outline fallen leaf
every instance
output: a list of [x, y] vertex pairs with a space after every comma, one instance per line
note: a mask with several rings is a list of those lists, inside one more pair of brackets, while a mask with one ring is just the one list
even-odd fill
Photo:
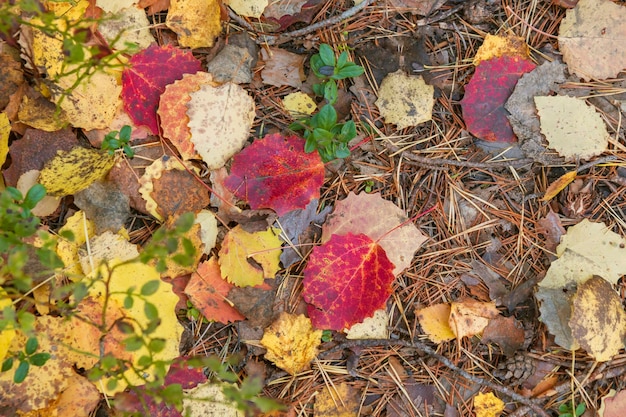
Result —
[[[213, 75], [215, 81], [219, 83], [231, 82], [237, 84], [247, 84], [252, 82], [253, 78], [253, 70], [257, 60], [258, 53], [255, 48], [252, 51], [246, 47], [228, 43], [207, 65], [207, 71]], [[234, 38], [231, 36], [228, 42], [233, 42]]]
[[45, 409], [39, 411], [39, 415], [62, 416], [89, 417], [94, 413], [101, 399], [100, 393], [94, 385], [85, 377], [77, 374], [70, 376], [67, 387], [51, 405]]
[[497, 417], [505, 410], [505, 405], [503, 401], [498, 398], [492, 393], [478, 393], [474, 398], [474, 412], [476, 413], [476, 417]]
[[616, 393], [613, 389], [606, 395], [602, 397], [601, 402], [601, 406], [598, 412], [599, 417], [619, 417], [623, 416], [626, 411], [626, 390], [623, 389]]
[[237, 408], [237, 404], [227, 398], [223, 392], [223, 384], [208, 383], [199, 384], [192, 389], [184, 390], [183, 401], [183, 415], [187, 417], [244, 417], [245, 413]]
[[495, 302], [479, 302], [471, 299], [467, 299], [459, 302], [452, 302], [450, 305], [451, 310], [448, 324], [458, 339], [465, 337], [469, 337], [482, 334], [482, 333], [492, 319], [499, 317], [499, 312], [495, 306]]
[[394, 279], [393, 266], [382, 247], [366, 235], [348, 233], [344, 235], [333, 235], [323, 244], [314, 248], [304, 271], [303, 289], [302, 296], [308, 304], [308, 313], [315, 327], [321, 329], [343, 330], [372, 316], [376, 310], [383, 308], [392, 291], [391, 285]]
[[364, 193], [355, 194], [350, 192], [346, 198], [336, 203], [333, 213], [329, 215], [322, 228], [322, 242], [328, 241], [332, 235], [343, 235], [349, 232], [356, 234], [363, 233], [379, 244], [385, 251], [389, 260], [394, 264], [393, 274], [398, 275], [411, 265], [414, 254], [427, 239], [408, 218], [403, 210], [391, 202], [383, 199], [379, 193], [368, 194]]
[[528, 59], [530, 54], [530, 48], [523, 38], [511, 34], [501, 35], [495, 35], [487, 34], [482, 44], [476, 53], [473, 62], [475, 66], [479, 65], [482, 61], [486, 61], [495, 58], [503, 56], [516, 56], [524, 59]]
[[114, 157], [105, 152], [89, 148], [84, 148], [79, 146], [72, 149], [68, 152], [60, 150], [55, 157], [48, 161], [40, 172], [39, 183], [45, 187], [48, 195], [61, 197], [64, 196], [74, 194], [89, 187], [92, 183], [104, 177], [113, 166], [115, 161]]
[[219, 260], [222, 276], [231, 283], [240, 287], [247, 286], [253, 286], [262, 284], [264, 278], [274, 278], [279, 268], [280, 249], [282, 244], [275, 230], [271, 229], [262, 232], [248, 233], [239, 224], [230, 230], [224, 238], [219, 253]]
[[409, 12], [414, 15], [428, 16], [432, 14], [440, 8], [444, 3], [445, 5], [445, 0], [390, 0], [391, 5], [395, 8], [400, 9], [405, 9]]
[[537, 229], [545, 238], [545, 248], [551, 252], [556, 252], [556, 249], [566, 231], [562, 224], [559, 216], [551, 210], [545, 217], [539, 219], [537, 223], [538, 225]]
[[215, 42], [215, 38], [220, 35], [222, 30], [221, 21], [221, 13], [220, 2], [216, 0], [170, 0], [170, 5], [166, 19], [166, 26], [178, 35], [179, 44], [184, 47], [193, 48], [212, 47]]
[[241, 16], [257, 18], [260, 18], [268, 4], [270, 0], [229, 0], [228, 5], [234, 12]]
[[475, 136], [486, 141], [510, 143], [517, 141], [507, 117], [508, 113], [504, 107], [518, 80], [523, 74], [532, 71], [536, 66], [529, 60], [508, 56], [497, 57], [480, 63], [470, 81], [465, 88], [465, 95], [461, 102], [463, 117], [469, 131]]
[[161, 122], [161, 128], [165, 137], [171, 141], [173, 145], [177, 148], [184, 160], [195, 159], [200, 159], [191, 141], [191, 132], [188, 126], [189, 120], [187, 113], [187, 104], [191, 99], [190, 93], [198, 90], [203, 83], [212, 84], [212, 75], [206, 72], [199, 71], [193, 74], [184, 74], [182, 78], [166, 86], [164, 92], [160, 98], [158, 112]]
[[10, 96], [14, 94], [24, 82], [24, 76], [18, 56], [18, 54], [11, 53], [11, 49], [6, 47], [6, 42], [0, 50], [0, 72], [0, 109], [4, 109], [9, 104]]
[[247, 201], [252, 209], [271, 208], [280, 216], [295, 209], [304, 208], [313, 200], [320, 197], [320, 188], [324, 181], [324, 166], [318, 152], [304, 153], [304, 140], [296, 136], [285, 137], [280, 134], [270, 134], [260, 140], [256, 140], [233, 158], [230, 175], [224, 182], [225, 186], [239, 198]]
[[202, 210], [197, 213], [194, 223], [200, 225], [200, 238], [203, 244], [203, 253], [209, 255], [211, 251], [215, 246], [217, 241], [218, 231], [217, 219], [214, 213], [209, 210]]
[[188, 127], [191, 133], [191, 139], [196, 151], [211, 171], [224, 166], [225, 162], [242, 149], [249, 136], [249, 132], [255, 116], [255, 104], [253, 99], [239, 84], [227, 83], [216, 87], [209, 84], [202, 84], [198, 90], [189, 93], [191, 99], [187, 104]]
[[578, 342], [573, 338], [569, 322], [571, 318], [571, 300], [573, 293], [570, 289], [557, 288], [543, 287], [540, 282], [539, 288], [534, 294], [540, 305], [539, 310], [541, 314], [540, 319], [546, 326], [550, 334], [554, 335], [556, 344], [562, 347], [573, 351], [579, 348]]
[[261, 72], [261, 76], [264, 84], [272, 85], [277, 87], [286, 86], [291, 86], [295, 88], [300, 88], [305, 78], [303, 66], [305, 60], [305, 56], [298, 55], [279, 48], [270, 47], [261, 49], [261, 57], [265, 64]]
[[360, 397], [359, 392], [355, 387], [344, 382], [330, 386], [325, 384], [323, 389], [315, 396], [314, 417], [356, 417], [359, 415]]
[[582, 348], [588, 352], [598, 362], [604, 362], [609, 360], [624, 347], [624, 338], [626, 338], [626, 314], [619, 294], [614, 290], [612, 285], [600, 276], [595, 276], [579, 286], [572, 299], [572, 312], [569, 325], [572, 330], [572, 334]]
[[233, 286], [222, 278], [220, 271], [220, 267], [215, 257], [213, 257], [208, 260], [199, 264], [196, 271], [192, 274], [191, 278], [185, 289], [185, 293], [189, 298], [194, 306], [199, 310], [206, 319], [216, 321], [224, 324], [245, 319], [246, 318], [230, 304], [226, 297]]
[[[0, 332], [0, 363], [4, 362], [4, 360], [8, 352], [12, 342], [16, 335], [16, 330], [5, 326]], [[0, 311], [8, 310], [14, 312], [12, 300], [8, 295], [4, 289], [0, 286]]]
[[159, 135], [159, 129], [157, 119], [157, 110], [161, 94], [165, 91], [166, 86], [181, 78], [185, 73], [195, 73], [201, 70], [200, 62], [188, 51], [181, 50], [171, 45], [161, 46], [153, 45], [132, 56], [128, 68], [124, 69], [122, 76], [122, 97], [124, 104], [124, 108], [136, 125], [149, 127], [153, 135]]
[[309, 364], [316, 356], [318, 352], [318, 347], [321, 342], [323, 330], [314, 330], [311, 323], [311, 320], [303, 315], [298, 315], [282, 312], [276, 321], [275, 321], [265, 330], [262, 338], [259, 343], [268, 350], [264, 358], [270, 361], [280, 368], [286, 371], [291, 375], [295, 375], [309, 368]]
[[54, 132], [60, 130], [69, 124], [65, 111], [37, 92], [30, 87], [22, 97], [18, 112], [18, 117], [19, 121], [33, 128], [49, 132]]
[[506, 356], [513, 356], [516, 351], [522, 347], [525, 339], [525, 332], [522, 324], [513, 317], [498, 317], [489, 321], [488, 325], [484, 330], [482, 336], [482, 342], [487, 343], [492, 342], [498, 345]]
[[154, 36], [150, 33], [150, 23], [143, 8], [139, 8], [133, 5], [112, 13], [106, 14], [98, 24], [98, 31], [104, 38], [108, 42], [110, 47], [116, 49], [121, 49], [125, 48], [126, 43], [134, 44], [141, 49], [145, 49], [155, 42]]
[[548, 201], [555, 197], [573, 181], [575, 180], [578, 172], [574, 170], [566, 173], [561, 176], [555, 181], [548, 186], [544, 195], [539, 201]]
[[416, 126], [432, 119], [432, 111], [434, 104], [434, 88], [426, 84], [421, 76], [412, 76], [405, 74], [401, 69], [395, 72], [387, 75], [383, 80], [378, 93], [378, 98], [375, 103], [384, 119], [386, 123], [392, 123], [397, 125], [398, 129], [403, 129], [407, 127]]
[[84, 211], [89, 219], [93, 220], [96, 226], [96, 233], [99, 234], [106, 230], [116, 233], [123, 227], [130, 214], [129, 198], [119, 190], [115, 184], [109, 182], [97, 181], [85, 189], [74, 194], [74, 202], [80, 209]]
[[374, 311], [374, 316], [365, 318], [361, 323], [356, 323], [347, 330], [346, 335], [346, 339], [389, 339], [389, 333], [388, 329], [389, 323], [389, 316], [385, 308]]
[[95, 235], [95, 225], [85, 217], [85, 213], [81, 211], [77, 211], [66, 219], [65, 225], [60, 229], [59, 234], [62, 235], [69, 232], [73, 235], [73, 240], [69, 240], [61, 237], [57, 242], [56, 253], [65, 265], [62, 274], [74, 282], [84, 275], [79, 259], [79, 251], [81, 247], [88, 239]]
[[452, 340], [457, 337], [450, 327], [449, 322], [451, 307], [449, 303], [440, 303], [416, 311], [416, 314], [421, 327], [424, 332], [432, 342], [438, 344], [443, 342]]
[[84, 274], [88, 274], [99, 266], [103, 260], [117, 259], [121, 261], [128, 261], [140, 255], [135, 245], [130, 243], [127, 238], [121, 233], [113, 233], [109, 230], [97, 235], [89, 240], [89, 251], [79, 249], [79, 260]]
[[613, 78], [626, 68], [626, 27], [623, 23], [626, 19], [626, 7], [614, 3], [608, 0], [579, 0], [575, 8], [566, 11], [566, 17], [561, 20], [558, 39], [560, 51], [563, 55], [563, 60], [568, 65], [570, 72], [574, 73], [585, 80]]
[[6, 161], [7, 156], [9, 151], [9, 138], [11, 130], [10, 122], [5, 112], [0, 112], [0, 167], [2, 167]]
[[298, 119], [311, 114], [316, 110], [317, 106], [314, 100], [308, 95], [302, 92], [295, 92], [287, 95], [282, 99], [283, 107], [288, 111], [292, 118]]
[[604, 152], [608, 144], [609, 136], [604, 121], [594, 108], [587, 105], [583, 100], [566, 96], [538, 96], [534, 98], [541, 124], [541, 131], [545, 136], [551, 148], [555, 149], [560, 155], [571, 160], [588, 159]]
[[[242, 325], [246, 324], [250, 327], [260, 329], [262, 334], [262, 329], [269, 326], [275, 317], [274, 306], [279, 283], [278, 279], [265, 279], [263, 283], [256, 286], [238, 287], [232, 288], [228, 295], [228, 299], [232, 302], [235, 308], [248, 319], [241, 323]], [[258, 336], [253, 339], [259, 339], [261, 335]]]
[[264, 9], [263, 16], [267, 22], [272, 22], [275, 26], [270, 27], [273, 30], [279, 32], [298, 22], [309, 24], [325, 4], [324, 0], [310, 0], [306, 1], [300, 0], [274, 0]]
[[[54, 213], [59, 206], [62, 198], [46, 195], [43, 199], [39, 201], [35, 207], [31, 211], [34, 216], [45, 217]], [[23, 174], [18, 181], [16, 187], [23, 195], [26, 195], [29, 189], [36, 184], [38, 184], [38, 180], [40, 172], [36, 170], [30, 170]]]

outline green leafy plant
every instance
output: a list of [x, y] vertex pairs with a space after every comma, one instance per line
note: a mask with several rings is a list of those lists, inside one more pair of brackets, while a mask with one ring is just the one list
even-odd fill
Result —
[[348, 53], [344, 50], [337, 58], [331, 46], [322, 43], [319, 49], [319, 53], [312, 56], [310, 62], [311, 68], [314, 73], [322, 82], [314, 85], [313, 90], [316, 95], [324, 98], [327, 103], [321, 108], [319, 112], [310, 117], [294, 122], [290, 127], [293, 131], [303, 130], [306, 141], [304, 150], [309, 153], [317, 150], [324, 162], [349, 156], [350, 152], [348, 144], [356, 135], [356, 124], [351, 120], [344, 123], [338, 123], [338, 116], [334, 106], [338, 97], [338, 89], [336, 81], [361, 75], [364, 71], [362, 67], [349, 61]]
[[574, 407], [574, 403], [567, 402], [560, 405], [558, 409], [559, 417], [579, 417], [585, 412], [586, 408], [585, 403], [580, 403]]
[[10, 357], [4, 360], [1, 370], [3, 373], [13, 368], [14, 359], [20, 362], [14, 374], [13, 380], [15, 383], [19, 383], [23, 382], [27, 375], [31, 365], [38, 366], [43, 366], [51, 356], [48, 352], [42, 352], [36, 353], [39, 346], [37, 338], [33, 336], [28, 339], [25, 345], [24, 351], [17, 352], [14, 357]]
[[131, 139], [131, 135], [132, 131], [130, 125], [125, 125], [118, 131], [111, 131], [105, 136], [101, 145], [101, 149], [108, 151], [109, 155], [113, 155], [117, 150], [122, 150], [125, 155], [130, 158], [134, 158], [134, 150], [130, 147], [129, 143]]

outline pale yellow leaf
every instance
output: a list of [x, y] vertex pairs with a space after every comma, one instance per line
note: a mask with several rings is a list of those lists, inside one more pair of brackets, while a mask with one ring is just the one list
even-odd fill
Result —
[[113, 166], [115, 162], [115, 158], [106, 153], [93, 149], [80, 147], [76, 147], [69, 151], [58, 151], [56, 156], [46, 163], [40, 174], [39, 183], [45, 187], [49, 195], [60, 197], [73, 194], [86, 188], [94, 182], [105, 176]]
[[[32, 212], [35, 216], [44, 217], [48, 216], [55, 212], [59, 205], [62, 198], [46, 195], [43, 199], [38, 202], [36, 206], [32, 210]], [[24, 195], [26, 195], [27, 191], [33, 186], [38, 183], [38, 179], [41, 171], [35, 170], [29, 170], [20, 176], [16, 185], [16, 188]]]
[[138, 0], [96, 0], [95, 2], [97, 6], [106, 12], [112, 13], [116, 13], [126, 8], [132, 7], [136, 5]]
[[130, 260], [140, 255], [136, 246], [128, 241], [126, 237], [117, 233], [106, 231], [101, 234], [89, 240], [89, 252], [86, 249], [79, 251], [79, 259], [84, 273], [88, 274], [99, 266], [102, 261], [116, 259], [123, 261]]
[[9, 149], [8, 143], [11, 130], [11, 125], [8, 117], [5, 112], [0, 112], [0, 167], [5, 164]]
[[74, 281], [80, 278], [83, 274], [79, 259], [79, 251], [81, 246], [85, 244], [87, 237], [91, 238], [95, 233], [95, 226], [93, 222], [87, 219], [83, 211], [78, 211], [66, 219], [66, 224], [60, 229], [59, 233], [72, 232], [74, 240], [68, 240], [64, 238], [59, 238], [57, 243], [56, 252], [66, 267], [62, 271], [63, 275]]
[[405, 74], [401, 69], [395, 72], [387, 75], [383, 80], [379, 89], [378, 98], [375, 104], [379, 109], [381, 114], [385, 119], [385, 123], [397, 124], [398, 129], [403, 129], [407, 127], [416, 126], [432, 119], [432, 111], [434, 104], [434, 88], [426, 84], [421, 76], [413, 76]]
[[269, 0], [228, 0], [227, 2], [231, 9], [236, 13], [241, 16], [257, 18], [260, 18], [263, 13], [264, 9], [268, 6]]
[[346, 339], [385, 339], [389, 338], [389, 333], [388, 329], [389, 323], [389, 316], [386, 309], [375, 310], [374, 316], [365, 318], [361, 323], [354, 324], [346, 333]]
[[104, 15], [102, 20], [98, 23], [98, 30], [107, 41], [112, 48], [119, 49], [123, 49], [127, 48], [126, 43], [130, 43], [138, 46], [138, 50], [146, 48], [156, 41], [150, 31], [150, 23], [146, 15], [145, 11], [134, 6], [130, 6], [111, 14]]
[[[255, 286], [263, 283], [264, 278], [274, 278], [279, 268], [281, 248], [282, 243], [278, 237], [279, 232], [273, 229], [251, 233], [246, 231], [239, 225], [229, 231], [224, 238], [219, 254], [219, 260], [222, 276], [229, 282], [238, 286]], [[254, 262], [247, 261], [250, 257]]]
[[187, 105], [187, 114], [189, 118], [189, 128], [191, 132], [191, 140], [196, 151], [202, 158], [210, 170], [219, 169], [236, 153], [242, 149], [249, 136], [249, 132], [255, 116], [255, 106], [254, 101], [242, 87], [232, 83], [227, 83], [217, 87], [206, 84], [202, 85], [199, 90], [190, 93], [191, 99]]
[[218, 0], [171, 0], [166, 20], [167, 27], [177, 33], [179, 44], [185, 47], [192, 48], [211, 47], [214, 45], [215, 39], [222, 32], [221, 21], [221, 12], [220, 5]]
[[503, 56], [517, 56], [524, 59], [528, 58], [530, 50], [524, 39], [524, 38], [509, 34], [510, 35], [495, 35], [487, 34], [482, 45], [478, 50], [474, 58], [473, 63], [476, 67], [483, 61]]
[[612, 285], [600, 276], [595, 276], [579, 286], [572, 300], [572, 313], [569, 323], [572, 330], [572, 334], [582, 348], [599, 362], [608, 361], [624, 347], [624, 339], [626, 335], [626, 314], [619, 294], [613, 289]]
[[304, 116], [310, 115], [316, 110], [317, 106], [314, 100], [308, 95], [302, 92], [297, 92], [289, 94], [282, 99], [283, 106], [289, 113], [292, 117], [296, 118], [300, 118]]
[[450, 309], [449, 325], [452, 330], [458, 339], [468, 336], [480, 335], [489, 323], [491, 319], [499, 316], [499, 312], [496, 307], [494, 302], [480, 302], [470, 299], [458, 302], [451, 302]]
[[268, 350], [264, 357], [290, 374], [295, 375], [304, 370], [308, 369], [311, 361], [316, 357], [321, 339], [323, 331], [313, 329], [310, 319], [302, 315], [294, 315], [286, 312], [282, 312], [277, 320], [272, 323], [264, 332], [263, 337], [259, 343]]
[[203, 244], [203, 248], [202, 252], [206, 254], [210, 254], [211, 250], [215, 247], [218, 233], [218, 228], [217, 219], [214, 213], [209, 210], [202, 210], [196, 215], [195, 222], [200, 225], [200, 238]]
[[539, 96], [534, 98], [540, 119], [541, 132], [546, 138], [550, 147], [555, 149], [562, 156], [574, 160], [587, 159], [600, 154], [606, 149], [609, 137], [606, 127], [602, 119], [593, 107], [588, 106], [583, 100], [577, 98], [565, 96]]
[[207, 382], [208, 383], [199, 384], [192, 389], [184, 390], [183, 403], [184, 415], [190, 417], [244, 417], [245, 415], [243, 411], [237, 409], [236, 405], [229, 401], [224, 395], [222, 391], [223, 385], [216, 384]]
[[431, 341], [437, 344], [455, 339], [455, 334], [450, 327], [449, 322], [451, 308], [449, 303], [439, 303], [416, 311], [419, 323], [425, 333]]
[[[16, 332], [13, 328], [9, 327], [5, 327], [0, 333], [0, 363], [2, 363], [5, 358], [13, 340], [15, 338]], [[7, 294], [5, 290], [0, 286], [0, 312], [7, 308], [14, 311], [11, 298]]]
[[607, 0], [580, 0], [574, 8], [566, 11], [566, 17], [561, 20], [558, 39], [560, 51], [563, 55], [564, 62], [568, 65], [570, 72], [574, 73], [585, 80], [613, 78], [626, 68], [626, 14], [626, 7]]
[[476, 417], [499, 417], [504, 410], [505, 406], [504, 402], [498, 398], [492, 393], [478, 393], [474, 398], [474, 412], [476, 413]]

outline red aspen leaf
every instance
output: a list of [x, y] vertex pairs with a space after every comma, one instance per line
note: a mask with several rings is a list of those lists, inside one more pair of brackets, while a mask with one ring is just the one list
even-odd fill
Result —
[[414, 254], [427, 239], [412, 222], [407, 222], [408, 218], [403, 210], [391, 202], [383, 199], [379, 193], [369, 194], [365, 193], [355, 194], [349, 193], [348, 197], [336, 203], [334, 212], [328, 216], [322, 230], [322, 242], [326, 242], [333, 234], [343, 235], [349, 232], [355, 234], [362, 233], [379, 243], [386, 252], [389, 259], [395, 266], [393, 273], [397, 275], [410, 266], [413, 259]]
[[162, 46], [153, 45], [134, 55], [130, 60], [130, 67], [124, 70], [122, 74], [122, 97], [124, 104], [124, 108], [136, 125], [149, 127], [153, 134], [158, 135], [159, 131], [157, 119], [157, 110], [161, 94], [165, 91], [166, 86], [182, 78], [183, 74], [190, 73], [195, 73], [201, 70], [200, 62], [189, 52], [181, 50], [170, 45]]
[[334, 235], [324, 244], [314, 248], [304, 272], [303, 289], [303, 298], [308, 304], [308, 314], [316, 328], [329, 329], [340, 331], [362, 321], [384, 306], [392, 291], [393, 273], [394, 266], [380, 245], [364, 234], [356, 235], [349, 233], [343, 236]]
[[230, 175], [224, 182], [225, 186], [232, 191], [239, 198], [248, 202], [252, 209], [271, 208], [281, 216], [292, 210], [305, 208], [309, 202], [320, 197], [320, 189], [324, 180], [324, 166], [318, 152], [304, 153], [304, 140], [296, 136], [285, 137], [279, 134], [266, 135], [262, 140], [257, 140], [234, 157]]
[[234, 286], [224, 280], [221, 276], [220, 267], [215, 257], [213, 257], [207, 261], [203, 262], [198, 265], [197, 271], [192, 274], [190, 281], [184, 291], [189, 297], [194, 306], [202, 313], [205, 318], [226, 324], [232, 322], [245, 319], [244, 316], [227, 302], [226, 297], [228, 293]]
[[531, 71], [535, 68], [535, 64], [528, 60], [511, 56], [503, 56], [481, 62], [477, 67], [475, 73], [465, 89], [465, 95], [461, 102], [463, 117], [469, 131], [475, 136], [486, 141], [495, 142], [514, 143], [516, 139], [507, 116], [508, 112], [504, 107], [518, 80], [523, 74]]

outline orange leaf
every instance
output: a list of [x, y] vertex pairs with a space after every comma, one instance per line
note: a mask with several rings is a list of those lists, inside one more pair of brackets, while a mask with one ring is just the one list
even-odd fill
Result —
[[228, 293], [234, 286], [222, 279], [219, 264], [214, 256], [211, 259], [198, 265], [197, 271], [192, 274], [190, 281], [185, 289], [185, 293], [190, 299], [194, 306], [202, 313], [205, 318], [226, 324], [232, 322], [245, 319], [246, 318], [227, 301], [226, 297]]
[[393, 273], [394, 266], [380, 245], [364, 234], [353, 235], [349, 233], [343, 236], [334, 235], [324, 244], [313, 249], [308, 265], [304, 271], [303, 290], [304, 300], [309, 303], [308, 314], [316, 328], [338, 330], [342, 330], [362, 321], [384, 306], [392, 291]]
[[560, 177], [547, 188], [545, 194], [541, 199], [541, 201], [548, 201], [555, 197], [556, 195], [566, 187], [575, 179], [577, 175], [577, 171], [570, 171]]

